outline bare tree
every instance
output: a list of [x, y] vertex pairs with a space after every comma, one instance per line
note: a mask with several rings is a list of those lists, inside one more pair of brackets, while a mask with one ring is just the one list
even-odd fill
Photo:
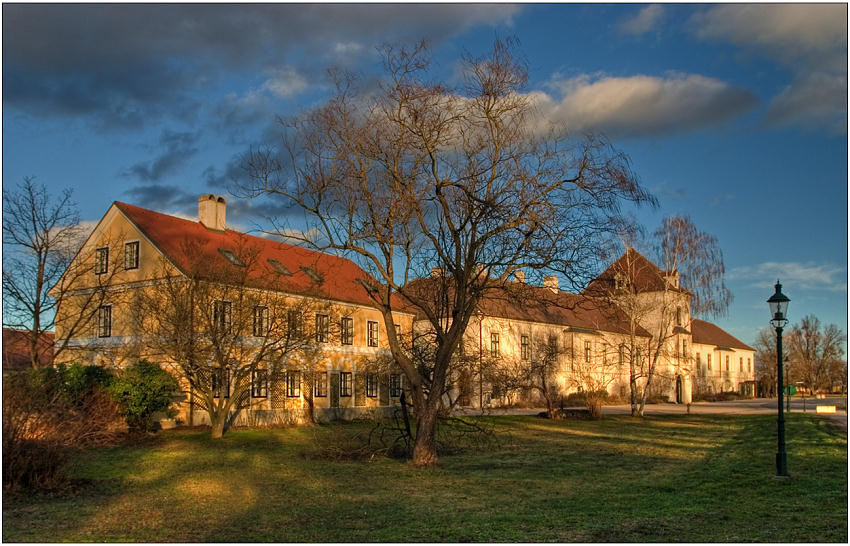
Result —
[[793, 380], [802, 382], [813, 391], [829, 390], [835, 382], [843, 382], [843, 352], [842, 343], [846, 340], [846, 336], [833, 324], [822, 326], [818, 318], [813, 315], [807, 315], [797, 324], [792, 327], [788, 335], [789, 359], [792, 365], [789, 372]]
[[[776, 332], [774, 328], [763, 328], [758, 331], [754, 345], [755, 351], [755, 377], [763, 393], [770, 397], [776, 396], [777, 380]], [[783, 345], [787, 346], [788, 333], [783, 336]], [[787, 367], [789, 363], [787, 362], [783, 364]]]
[[285, 380], [288, 388], [301, 390], [303, 362], [298, 356], [305, 356], [313, 347], [316, 334], [304, 327], [306, 309], [315, 310], [313, 299], [253, 288], [248, 281], [259, 274], [274, 275], [273, 271], [260, 271], [265, 265], [258, 260], [258, 250], [247, 244], [232, 250], [235, 264], [214, 268], [196, 245], [188, 241], [182, 250], [193, 266], [186, 275], [169, 274], [165, 262], [160, 281], [145, 290], [138, 290], [134, 304], [136, 331], [145, 332], [141, 340], [147, 353], [172, 364], [178, 376], [188, 384], [191, 405], [209, 413], [212, 438], [220, 438], [239, 413], [249, 405], [253, 393], [268, 396], [269, 383]]
[[[77, 255], [86, 234], [79, 224], [79, 216], [69, 188], [54, 196], [31, 177], [26, 177], [15, 189], [3, 192], [3, 239], [4, 247], [2, 284], [4, 297], [3, 314], [3, 325], [27, 331], [32, 367], [40, 367], [53, 363], [41, 361], [41, 341], [44, 333], [53, 330], [60, 324], [64, 337], [56, 340], [53, 353], [54, 361], [70, 346], [71, 340], [80, 333], [92, 329], [92, 324], [119, 267], [116, 255], [110, 262], [108, 255], [99, 262], [92, 256]], [[61, 310], [64, 301], [73, 296], [74, 303]], [[86, 290], [78, 290], [81, 280], [86, 286]]]
[[[284, 160], [267, 150], [248, 154], [246, 165], [252, 181], [241, 189], [249, 195], [270, 194], [280, 196], [306, 210], [322, 237], [321, 249], [340, 251], [355, 257], [381, 283], [370, 292], [382, 311], [392, 354], [406, 377], [417, 422], [412, 464], [425, 466], [437, 464], [436, 427], [451, 363], [479, 301], [489, 292], [502, 289], [516, 270], [524, 269], [538, 275], [554, 271], [575, 284], [585, 280], [602, 242], [614, 231], [622, 202], [653, 202], [636, 181], [625, 157], [600, 138], [573, 140], [560, 132], [539, 130], [531, 98], [521, 92], [528, 76], [523, 62], [514, 55], [511, 42], [497, 41], [490, 56], [463, 59], [463, 85], [456, 87], [433, 80], [426, 46], [384, 49], [386, 76], [376, 91], [359, 94], [355, 77], [338, 74], [335, 95], [323, 106], [284, 122]], [[424, 374], [399, 344], [392, 313], [398, 308], [396, 293], [417, 311], [434, 334], [435, 348], [430, 374]], [[423, 282], [410, 282], [428, 276], [435, 267], [439, 273]]]
[[[631, 411], [633, 416], [642, 416], [647, 399], [656, 389], [656, 377], [662, 375], [666, 381], [676, 381], [670, 374], [688, 373], [690, 369], [690, 354], [683, 342], [687, 343], [691, 315], [720, 315], [727, 309], [732, 297], [723, 280], [725, 270], [721, 251], [715, 237], [699, 231], [688, 216], [668, 216], [653, 234], [655, 264], [626, 244], [626, 253], [598, 279], [591, 283], [585, 293], [607, 299], [624, 311], [628, 318], [630, 332], [627, 344]], [[650, 334], [651, 338], [648, 344], [638, 333], [641, 328]]]

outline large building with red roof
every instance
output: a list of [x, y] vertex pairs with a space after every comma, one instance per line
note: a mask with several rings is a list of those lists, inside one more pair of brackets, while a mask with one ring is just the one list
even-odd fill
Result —
[[[186, 381], [178, 420], [195, 424], [205, 422], [203, 407], [241, 396], [242, 415], [251, 422], [297, 421], [308, 406], [321, 417], [350, 417], [396, 404], [403, 384], [400, 373], [385, 366], [389, 353], [383, 315], [369, 294], [378, 286], [369, 274], [351, 260], [232, 230], [226, 227], [226, 203], [222, 197], [207, 195], [200, 197], [198, 220], [184, 219], [115, 201], [95, 228], [75, 260], [89, 273], [75, 276], [77, 284], [61, 304], [57, 319], [57, 340], [63, 339], [68, 325], [82, 314], [77, 302], [84, 301], [83, 295], [99, 287], [107, 292], [97, 309], [87, 311], [91, 321], [71, 341], [62, 361], [121, 367], [142, 357], [159, 363], [183, 378], [191, 374], [185, 361], [203, 354], [210, 364], [193, 362], [203, 376], [192, 381], [209, 381], [209, 389], [192, 389]], [[192, 282], [207, 288], [193, 292], [192, 319], [175, 325], [181, 315], [174, 310], [186, 302], [178, 298]], [[395, 328], [408, 333], [412, 330], [413, 313], [394, 311]], [[192, 346], [208, 348], [191, 354], [186, 346], [191, 340]], [[210, 342], [216, 338], [228, 339], [227, 344]], [[97, 281], [108, 276], [108, 287]], [[220, 374], [214, 363], [222, 361]]]
[[[229, 287], [230, 293], [193, 301], [193, 313], [209, 322], [193, 340], [211, 339], [221, 327], [233, 332], [242, 316], [244, 332], [235, 336], [222, 369], [194, 381], [209, 381], [207, 404], [238, 396], [244, 423], [265, 423], [298, 420], [306, 408], [328, 418], [348, 418], [397, 404], [404, 382], [389, 353], [384, 316], [370, 293], [383, 288], [354, 261], [227, 228], [225, 199], [206, 194], [199, 199], [198, 220], [179, 218], [118, 201], [112, 204], [74, 260], [91, 268], [58, 309], [56, 340], [72, 329], [62, 327], [81, 316], [74, 297], [99, 288], [107, 295], [88, 315], [91, 321], [72, 338], [62, 360], [121, 367], [141, 357], [155, 361], [179, 375], [188, 373], [179, 361], [193, 358], [182, 347], [165, 347], [163, 339], [177, 343], [196, 322], [167, 331], [165, 318], [176, 314], [177, 302], [158, 307], [149, 303], [157, 295], [175, 294], [188, 281]], [[652, 373], [652, 397], [681, 403], [690, 402], [695, 394], [745, 390], [753, 378], [753, 350], [713, 324], [690, 317], [689, 292], [680, 287], [676, 271], [664, 271], [631, 249], [577, 294], [559, 291], [557, 277], [547, 277], [541, 286], [532, 286], [520, 272], [515, 281], [485, 297], [468, 326], [461, 349], [463, 365], [452, 373], [449, 400], [464, 407], [516, 403], [519, 396], [535, 398], [531, 389], [517, 389], [506, 370], [526, 370], [546, 356], [554, 359], [547, 371], [545, 391], [559, 397], [581, 390], [606, 390], [615, 397], [627, 398], [632, 377], [640, 387]], [[241, 374], [237, 365], [270, 346], [271, 328], [278, 323], [303, 334], [303, 345], [279, 345], [250, 365], [250, 374]], [[398, 299], [391, 317], [406, 344], [427, 325]], [[202, 397], [183, 377], [184, 394], [178, 419], [192, 424], [205, 422]], [[417, 280], [427, 291], [429, 279]]]

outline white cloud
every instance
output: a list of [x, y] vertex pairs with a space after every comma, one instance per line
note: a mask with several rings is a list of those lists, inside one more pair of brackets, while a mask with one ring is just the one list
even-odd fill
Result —
[[694, 16], [691, 21], [697, 35], [701, 38], [728, 42], [766, 58], [775, 60], [789, 67], [795, 74], [791, 83], [772, 100], [765, 119], [769, 123], [786, 124], [797, 123], [810, 126], [823, 126], [846, 133], [847, 77], [847, 4], [729, 4], [711, 8]]
[[292, 67], [287, 66], [275, 69], [270, 71], [271, 77], [262, 85], [262, 89], [268, 90], [278, 97], [291, 97], [305, 90], [308, 86], [307, 80]]
[[813, 262], [765, 262], [760, 264], [733, 268], [726, 275], [727, 279], [748, 282], [748, 286], [767, 290], [771, 289], [775, 283], [776, 279], [780, 279], [784, 286], [792, 286], [802, 289], [816, 289], [840, 292], [847, 292], [846, 268], [830, 264], [817, 264]]
[[658, 4], [651, 4], [640, 10], [637, 15], [633, 18], [622, 20], [618, 26], [621, 33], [629, 35], [641, 35], [653, 30], [662, 17], [664, 11], [662, 6]]
[[644, 76], [615, 77], [582, 75], [565, 81], [555, 81], [549, 86], [560, 90], [563, 98], [559, 101], [544, 92], [535, 92], [531, 94], [543, 117], [572, 131], [594, 130], [624, 136], [647, 135], [669, 133], [712, 125], [725, 121], [748, 110], [757, 100], [750, 91], [731, 86], [719, 80], [695, 74], [670, 73], [665, 77]]

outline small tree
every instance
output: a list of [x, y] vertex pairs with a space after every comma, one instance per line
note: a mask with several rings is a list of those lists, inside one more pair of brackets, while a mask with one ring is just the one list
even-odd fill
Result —
[[788, 335], [789, 359], [792, 364], [790, 374], [794, 381], [800, 381], [814, 391], [830, 389], [834, 383], [842, 382], [843, 378], [844, 367], [842, 343], [846, 340], [846, 336], [833, 324], [823, 326], [815, 315], [807, 315], [797, 324], [792, 327]]
[[[733, 298], [722, 280], [725, 270], [721, 251], [715, 237], [698, 230], [688, 216], [668, 216], [653, 234], [655, 264], [634, 249], [628, 239], [624, 240], [625, 253], [602, 275], [588, 286], [585, 293], [598, 298], [604, 298], [621, 309], [628, 316], [629, 331], [626, 347], [629, 360], [629, 377], [631, 414], [642, 417], [647, 399], [654, 392], [657, 375], [666, 373], [661, 363], [672, 362], [681, 368], [681, 373], [688, 373], [690, 365], [688, 352], [682, 350], [681, 341], [690, 329], [690, 316], [723, 314]], [[648, 343], [640, 334], [641, 329], [652, 336]]]
[[140, 360], [120, 371], [109, 387], [109, 391], [119, 404], [119, 410], [131, 430], [150, 431], [153, 427], [153, 414], [159, 412], [173, 417], [174, 412], [171, 408], [174, 395], [178, 388], [176, 380], [158, 365], [144, 360]]
[[[60, 355], [70, 348], [73, 339], [90, 330], [115, 274], [120, 269], [117, 255], [109, 262], [104, 274], [94, 274], [98, 265], [92, 256], [82, 256], [78, 254], [86, 234], [79, 224], [79, 218], [71, 190], [67, 189], [55, 196], [30, 176], [12, 190], [3, 192], [3, 325], [28, 332], [30, 358], [33, 368], [48, 366], [53, 362], [42, 362], [43, 334], [60, 326], [64, 337], [57, 338], [53, 348], [53, 361], [60, 361]], [[87, 290], [79, 290], [81, 281]]]
[[[777, 364], [776, 341], [776, 332], [774, 328], [763, 328], [758, 331], [754, 345], [755, 351], [755, 378], [758, 383], [763, 394], [769, 397], [776, 396], [777, 382]], [[783, 337], [783, 346], [788, 346], [788, 332]], [[786, 362], [785, 367], [790, 363]]]
[[197, 245], [187, 241], [182, 250], [193, 266], [184, 274], [174, 274], [164, 262], [160, 282], [149, 289], [137, 292], [136, 311], [136, 331], [145, 333], [143, 340], [147, 354], [172, 364], [176, 376], [185, 380], [189, 388], [190, 404], [209, 414], [212, 438], [220, 438], [242, 409], [249, 406], [253, 386], [279, 379], [292, 358], [309, 350], [315, 342], [316, 333], [304, 327], [307, 313], [318, 311], [328, 314], [328, 306], [309, 296], [311, 289], [295, 298], [279, 292], [255, 289], [251, 285], [252, 279], [275, 275], [274, 271], [258, 259], [259, 251], [245, 236], [240, 247], [233, 250], [235, 261], [221, 267], [211, 264]]

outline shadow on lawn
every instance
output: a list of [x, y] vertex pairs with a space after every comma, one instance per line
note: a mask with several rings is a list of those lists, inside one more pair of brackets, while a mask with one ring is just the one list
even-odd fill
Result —
[[[793, 415], [789, 422], [789, 467], [798, 473], [787, 483], [775, 484], [772, 471], [776, 427], [767, 416], [680, 416], [635, 418], [607, 417], [601, 421], [546, 421], [535, 418], [508, 418], [501, 420], [510, 440], [499, 449], [442, 457], [440, 468], [424, 470], [388, 458], [370, 462], [337, 462], [302, 458], [316, 429], [238, 430], [215, 442], [199, 431], [170, 431], [153, 445], [97, 451], [79, 464], [78, 475], [99, 482], [85, 499], [68, 499], [66, 518], [47, 517], [39, 536], [27, 535], [28, 540], [237, 541], [245, 542], [432, 541], [619, 541], [774, 541], [779, 540], [846, 539], [846, 533], [817, 534], [805, 523], [787, 531], [763, 524], [794, 505], [804, 514], [805, 505], [776, 494], [777, 487], [801, 497], [820, 487], [828, 492], [814, 501], [840, 505], [824, 517], [830, 523], [841, 517], [841, 499], [823, 480], [844, 480], [843, 517], [846, 524], [846, 438], [837, 438]], [[844, 472], [833, 455], [844, 448]], [[18, 535], [6, 536], [8, 521], [4, 521], [4, 540], [22, 540]], [[823, 443], [832, 441], [833, 450], [824, 455]]]

